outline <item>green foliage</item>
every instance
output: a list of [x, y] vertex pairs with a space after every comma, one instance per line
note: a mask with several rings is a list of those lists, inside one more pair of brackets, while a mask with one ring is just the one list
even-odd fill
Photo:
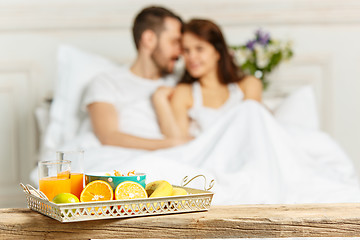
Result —
[[246, 74], [253, 75], [261, 79], [263, 82], [264, 89], [268, 86], [268, 82], [266, 80], [266, 76], [271, 72], [282, 62], [290, 59], [293, 57], [293, 53], [292, 49], [291, 42], [281, 42], [270, 38], [270, 34], [258, 30], [255, 35], [254, 39], [249, 41], [245, 44], [236, 46], [231, 46], [235, 59], [236, 63]]

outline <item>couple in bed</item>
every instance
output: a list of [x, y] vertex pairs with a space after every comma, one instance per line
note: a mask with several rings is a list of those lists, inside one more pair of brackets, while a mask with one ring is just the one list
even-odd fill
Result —
[[[84, 96], [83, 107], [88, 113], [87, 124], [96, 145], [86, 147], [86, 171], [108, 171], [112, 169], [121, 169], [147, 172], [147, 181], [165, 179], [173, 183], [179, 183], [183, 176], [201, 173], [216, 180], [214, 200], [216, 204], [265, 203], [346, 202], [360, 201], [360, 192], [357, 177], [352, 163], [332, 139], [320, 131], [303, 126], [307, 119], [302, 117], [299, 125], [283, 124], [261, 105], [262, 87], [261, 81], [253, 77], [244, 75], [234, 64], [221, 31], [217, 25], [207, 20], [195, 19], [183, 24], [180, 18], [168, 10], [158, 7], [151, 7], [143, 10], [136, 17], [133, 28], [133, 36], [138, 53], [133, 65], [107, 71], [100, 74], [91, 81]], [[181, 53], [185, 63], [185, 71], [180, 79], [175, 77], [175, 64]], [[307, 95], [300, 100], [306, 102]]]
[[[195, 19], [183, 24], [182, 19], [170, 11], [160, 7], [150, 7], [141, 11], [134, 20], [133, 31], [134, 41], [138, 52], [136, 60], [131, 66], [101, 74], [93, 80], [87, 90], [84, 101], [84, 106], [88, 110], [94, 132], [102, 144], [131, 148], [151, 150], [172, 147], [189, 141], [192, 137], [211, 125], [222, 114], [245, 99], [252, 99], [261, 102], [262, 85], [261, 81], [251, 76], [246, 76], [236, 67], [230, 54], [220, 28], [214, 23], [208, 20]], [[171, 75], [181, 52], [185, 63], [186, 70], [176, 87], [174, 86], [179, 80]]]

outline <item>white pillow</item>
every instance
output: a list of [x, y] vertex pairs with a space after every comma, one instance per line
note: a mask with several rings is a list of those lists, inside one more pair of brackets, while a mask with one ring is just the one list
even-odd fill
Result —
[[280, 105], [275, 109], [274, 115], [277, 120], [282, 123], [292, 125], [296, 125], [301, 127], [305, 127], [310, 129], [317, 130], [319, 129], [319, 120], [314, 91], [312, 86], [308, 85], [302, 87], [289, 95], [288, 97], [284, 99]]
[[94, 76], [107, 69], [116, 67], [116, 65], [110, 61], [97, 55], [88, 53], [74, 47], [66, 45], [61, 45], [58, 50], [58, 54], [57, 58], [58, 64], [58, 77], [57, 82], [55, 85], [53, 102], [51, 104], [49, 124], [44, 137], [43, 145], [41, 151], [57, 150], [60, 146], [74, 138], [78, 130], [80, 122], [80, 103], [84, 89], [87, 84]]

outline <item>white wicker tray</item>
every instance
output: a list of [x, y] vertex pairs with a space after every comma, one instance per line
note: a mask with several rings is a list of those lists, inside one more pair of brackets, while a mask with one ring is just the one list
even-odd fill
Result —
[[205, 190], [201, 190], [192, 188], [184, 187], [186, 185], [195, 178], [204, 175], [199, 175], [188, 181], [186, 176], [184, 179], [181, 188], [183, 188], [189, 193], [188, 195], [167, 197], [151, 198], [131, 200], [118, 200], [78, 203], [60, 204], [56, 204], [45, 199], [40, 196], [35, 189], [28, 185], [26, 187], [21, 184], [27, 200], [27, 206], [31, 209], [61, 222], [74, 222], [91, 220], [145, 216], [191, 212], [201, 211], [205, 211], [209, 209], [212, 201], [213, 193], [209, 191], [212, 187], [214, 182], [212, 180], [209, 187], [206, 190], [206, 178], [205, 181]]

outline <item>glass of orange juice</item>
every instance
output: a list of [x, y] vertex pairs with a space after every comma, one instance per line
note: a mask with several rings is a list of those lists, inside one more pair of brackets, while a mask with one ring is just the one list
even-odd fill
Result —
[[38, 163], [39, 183], [39, 187], [40, 191], [44, 193], [50, 201], [59, 193], [69, 193], [71, 190], [71, 183], [70, 179], [71, 167], [71, 162], [63, 160], [64, 161], [59, 161], [41, 161]]
[[71, 183], [71, 193], [78, 197], [80, 200], [80, 195], [84, 187], [84, 174], [83, 165], [84, 151], [82, 150], [75, 150], [71, 151], [57, 151], [56, 154], [58, 160], [67, 160], [71, 161], [71, 177], [70, 175]]

